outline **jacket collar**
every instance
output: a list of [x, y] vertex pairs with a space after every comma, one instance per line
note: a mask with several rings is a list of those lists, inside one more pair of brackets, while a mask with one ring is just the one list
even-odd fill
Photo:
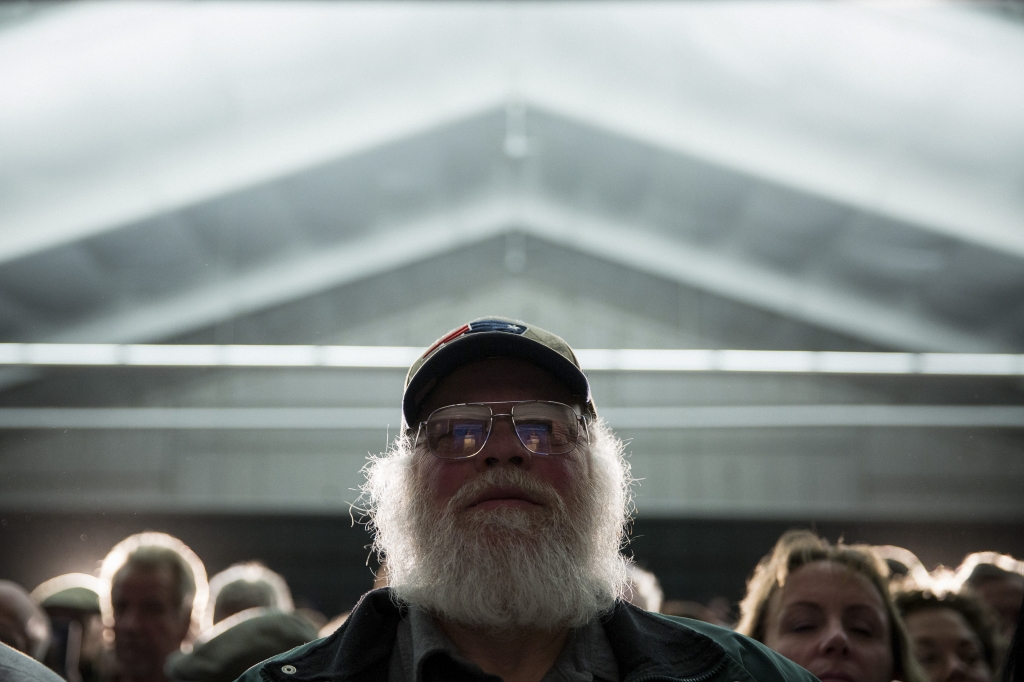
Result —
[[603, 622], [608, 640], [614, 652], [623, 680], [658, 679], [707, 679], [725, 662], [726, 653], [723, 647], [705, 634], [698, 632], [675, 620], [645, 611], [627, 602], [619, 601]]
[[[407, 612], [387, 587], [366, 593], [356, 605], [347, 621], [331, 636], [303, 647], [293, 654], [275, 658], [264, 664], [261, 671], [264, 678], [276, 682], [322, 682], [327, 679], [342, 682], [365, 682], [385, 680], [399, 621]], [[625, 602], [617, 602], [611, 613], [601, 619], [624, 680], [659, 678], [685, 679], [702, 677], [716, 670], [725, 658], [725, 650], [711, 638], [670, 619], [649, 613]]]
[[400, 620], [406, 612], [387, 587], [364, 594], [342, 626], [330, 636], [303, 647], [291, 654], [277, 657], [263, 664], [261, 670], [262, 678], [276, 682], [322, 682], [326, 680], [350, 682], [366, 682], [386, 680], [390, 656]]

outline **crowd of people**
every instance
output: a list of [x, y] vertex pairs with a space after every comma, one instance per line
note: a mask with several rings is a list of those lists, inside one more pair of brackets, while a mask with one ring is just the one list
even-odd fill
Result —
[[[1005, 663], [1024, 599], [1024, 562], [991, 553], [967, 556], [959, 571], [923, 572], [902, 555], [896, 560], [888, 548], [831, 543], [808, 531], [789, 531], [755, 568], [740, 606], [739, 623], [728, 623], [728, 611], [695, 602], [665, 600], [656, 575], [633, 564], [623, 598], [646, 611], [700, 620], [746, 634], [804, 667], [823, 682], [996, 682]], [[115, 546], [100, 569], [101, 577], [72, 573], [47, 580], [30, 593], [10, 581], [0, 582], [0, 641], [48, 667], [68, 682], [217, 682], [233, 681], [252, 665], [335, 632], [349, 615], [345, 613], [330, 621], [313, 610], [295, 608], [285, 578], [257, 562], [238, 563], [206, 580], [204, 565], [184, 543], [168, 535], [150, 532], [131, 536]], [[375, 590], [386, 586], [386, 569], [381, 569]]]
[[905, 548], [831, 543], [808, 530], [787, 531], [753, 570], [734, 624], [727, 604], [664, 600], [657, 578], [623, 556], [631, 483], [622, 444], [598, 416], [587, 382], [570, 348], [557, 336], [515, 320], [476, 320], [437, 341], [410, 369], [402, 408], [407, 428], [389, 451], [369, 463], [363, 503], [382, 568], [376, 585], [350, 611], [333, 619], [295, 607], [285, 578], [259, 563], [238, 563], [208, 579], [203, 562], [181, 540], [159, 532], [129, 536], [110, 551], [96, 576], [72, 573], [47, 580], [30, 593], [12, 582], [0, 581], [0, 680], [90, 682], [271, 682], [326, 680], [577, 682], [652, 679], [778, 682], [985, 682], [1024, 682], [1021, 639], [1024, 562], [991, 552], [969, 555], [958, 570], [928, 570]]
[[48, 580], [29, 593], [12, 582], [0, 582], [0, 641], [41, 663], [69, 682], [188, 680], [232, 680], [258, 661], [319, 638], [324, 618], [295, 609], [285, 578], [257, 562], [237, 563], [208, 580], [203, 563], [182, 541], [164, 533], [148, 532], [127, 537], [108, 554], [101, 567], [99, 577], [72, 573]]

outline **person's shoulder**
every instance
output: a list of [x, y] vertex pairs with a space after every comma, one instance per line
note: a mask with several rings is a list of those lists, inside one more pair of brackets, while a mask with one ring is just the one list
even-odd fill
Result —
[[[264, 682], [259, 671], [265, 667], [283, 668], [288, 665], [288, 662], [297, 658], [302, 658], [312, 653], [314, 649], [322, 648], [329, 637], [325, 637], [304, 644], [261, 661], [251, 667], [238, 678], [236, 682]], [[290, 674], [289, 670], [284, 670], [284, 674]]]
[[751, 638], [726, 628], [702, 621], [679, 617], [654, 614], [659, 618], [666, 619], [706, 636], [722, 647], [732, 662], [749, 673], [751, 677], [759, 682], [817, 682], [815, 677], [803, 668], [759, 642]]
[[[234, 679], [253, 665], [283, 652], [291, 651], [319, 638], [317, 630], [310, 622], [294, 614], [260, 608], [245, 611], [232, 617], [245, 616], [216, 635], [212, 630], [208, 638], [200, 638], [191, 652], [172, 654], [165, 666], [166, 673], [173, 680], [227, 680]], [[222, 624], [230, 624], [231, 620], [224, 620]]]
[[371, 591], [364, 595], [356, 605], [350, 617], [334, 633], [272, 657], [253, 666], [238, 678], [238, 682], [309, 682], [328, 678], [346, 678], [360, 675], [372, 679], [380, 667], [386, 670], [397, 627], [402, 611], [388, 588]]
[[6, 682], [7, 680], [21, 682], [63, 682], [62, 678], [38, 661], [0, 642], [0, 680]]

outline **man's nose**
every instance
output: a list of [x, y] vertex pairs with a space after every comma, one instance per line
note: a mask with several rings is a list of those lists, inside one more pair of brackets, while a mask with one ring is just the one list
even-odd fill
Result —
[[491, 432], [483, 449], [476, 458], [479, 468], [489, 468], [501, 465], [509, 465], [522, 468], [529, 468], [532, 460], [531, 454], [521, 442], [515, 432], [511, 417], [506, 415], [494, 417]]
[[940, 678], [944, 682], [962, 682], [968, 678], [969, 668], [959, 656], [949, 652], [943, 659], [943, 669]]
[[118, 615], [115, 621], [115, 631], [122, 631], [129, 632], [138, 629], [139, 623], [139, 615], [137, 609], [131, 608], [126, 608]]

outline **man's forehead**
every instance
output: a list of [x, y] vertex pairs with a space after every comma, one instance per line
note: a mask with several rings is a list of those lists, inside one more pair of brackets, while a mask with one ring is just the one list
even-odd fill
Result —
[[163, 564], [153, 565], [133, 565], [129, 564], [116, 574], [112, 584], [114, 590], [127, 586], [137, 587], [150, 585], [169, 588], [173, 587], [175, 576], [172, 568]]

